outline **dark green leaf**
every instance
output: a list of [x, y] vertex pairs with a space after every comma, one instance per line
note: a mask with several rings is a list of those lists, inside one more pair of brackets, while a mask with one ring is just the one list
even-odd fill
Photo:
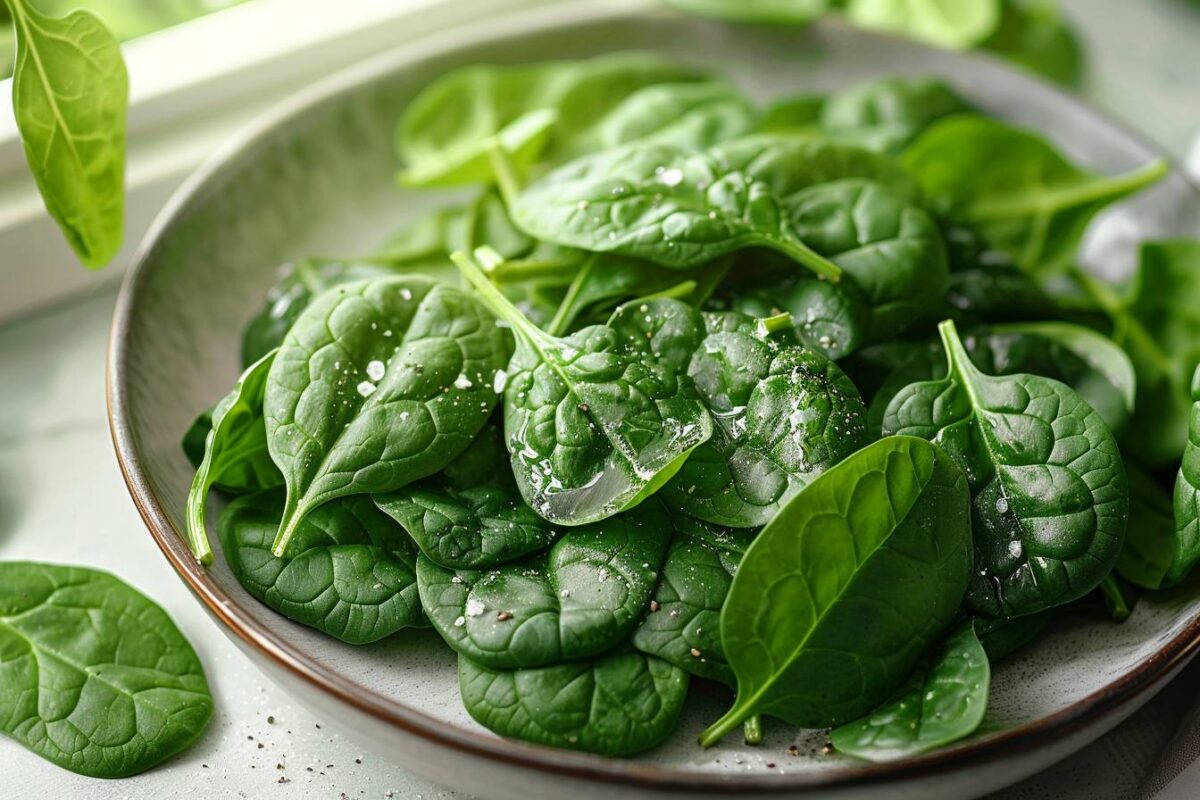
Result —
[[928, 77], [885, 77], [866, 82], [831, 94], [821, 108], [819, 124], [825, 135], [832, 139], [884, 152], [898, 152], [923, 130], [941, 118], [971, 110], [971, 106], [942, 80]]
[[1056, 613], [1053, 608], [1035, 614], [1007, 619], [974, 618], [974, 623], [976, 631], [990, 662], [994, 664], [1025, 647], [1031, 643], [1043, 633], [1054, 618]]
[[1177, 583], [1185, 577], [1200, 559], [1200, 368], [1196, 370], [1192, 382], [1191, 389], [1194, 402], [1189, 425], [1189, 439], [1183, 454], [1182, 464], [1176, 482], [1174, 496], [1175, 546], [1171, 567], [1167, 572], [1165, 582], [1169, 584]]
[[1116, 571], [1121, 577], [1138, 586], [1147, 589], [1159, 589], [1176, 582], [1185, 575], [1192, 563], [1194, 546], [1176, 527], [1171, 495], [1156, 481], [1137, 465], [1127, 465], [1130, 497], [1130, 514], [1125, 541], [1116, 565]]

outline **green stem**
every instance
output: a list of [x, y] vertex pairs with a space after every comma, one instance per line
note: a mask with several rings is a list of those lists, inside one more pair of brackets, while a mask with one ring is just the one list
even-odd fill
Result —
[[741, 724], [746, 718], [746, 711], [736, 704], [720, 719], [699, 735], [698, 742], [701, 747], [707, 748], [716, 744], [729, 733]]
[[564, 336], [569, 326], [577, 315], [578, 311], [575, 306], [582, 288], [589, 279], [596, 262], [596, 256], [592, 256], [584, 264], [570, 284], [565, 296], [559, 305], [553, 318], [547, 326], [547, 332], [553, 336]]
[[500, 283], [521, 281], [546, 277], [562, 276], [566, 270], [575, 268], [579, 262], [579, 258], [562, 258], [560, 259], [515, 259], [498, 263], [488, 273], [492, 280]]
[[746, 720], [744, 724], [744, 740], [747, 745], [758, 745], [762, 743], [763, 737], [763, 732], [761, 716], [755, 715]]
[[640, 303], [663, 299], [672, 299], [681, 300], [689, 296], [697, 289], [697, 283], [693, 280], [686, 280], [665, 289], [642, 296], [629, 301], [622, 305], [628, 305], [631, 303]]
[[762, 336], [768, 336], [779, 332], [791, 330], [794, 326], [794, 321], [791, 312], [783, 312], [757, 320], [757, 324]]
[[1104, 578], [1099, 587], [1105, 598], [1105, 604], [1112, 619], [1117, 622], [1123, 622], [1128, 619], [1131, 614], [1132, 610], [1127, 601], [1120, 585], [1111, 573]]
[[207, 476], [211, 467], [213, 432], [209, 431], [203, 460], [197, 470], [187, 501], [187, 532], [190, 548], [199, 563], [205, 566], [211, 565], [214, 558], [207, 532], [205, 517], [205, 508], [210, 485]]
[[[529, 338], [543, 338], [547, 335], [531, 323], [488, 278], [479, 264], [464, 252], [457, 251], [451, 254], [452, 259], [467, 282], [478, 294], [478, 299], [496, 315], [510, 324], [514, 330]], [[492, 248], [481, 248], [476, 251], [475, 258], [485, 263], [493, 263], [498, 256]]]
[[1122, 344], [1122, 339], [1128, 340], [1164, 375], [1172, 375], [1173, 367], [1169, 358], [1157, 342], [1137, 319], [1128, 312], [1125, 301], [1118, 295], [1110, 285], [1076, 265], [1072, 265], [1068, 270], [1068, 274], [1101, 309], [1110, 319], [1114, 327], [1114, 340], [1118, 345]]
[[509, 154], [498, 140], [494, 140], [488, 152], [489, 157], [500, 193], [506, 207], [511, 211], [521, 190], [521, 182], [517, 176], [516, 169]]
[[821, 277], [833, 282], [839, 282], [843, 271], [835, 264], [817, 253], [797, 239], [790, 239], [771, 239], [766, 242], [767, 246], [789, 257]]

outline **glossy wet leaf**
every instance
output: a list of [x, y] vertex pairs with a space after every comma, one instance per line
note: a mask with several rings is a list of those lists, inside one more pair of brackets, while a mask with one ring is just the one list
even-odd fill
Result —
[[1001, 15], [1001, 0], [846, 0], [845, 13], [851, 23], [867, 29], [907, 36], [932, 45], [958, 50], [967, 49], [979, 44], [994, 32], [999, 23]]
[[422, 604], [434, 627], [456, 651], [478, 665], [498, 669], [537, 667], [603, 654], [625, 641], [645, 612], [670, 539], [671, 523], [659, 504], [652, 501], [624, 514], [567, 531], [544, 556], [490, 570], [446, 570], [422, 555], [417, 568]]
[[275, 545], [276, 555], [285, 554], [287, 543], [306, 514], [327, 501], [348, 495], [387, 492], [437, 472], [468, 446], [486, 422], [498, 398], [496, 375], [506, 364], [510, 346], [508, 335], [477, 302], [461, 290], [418, 276], [379, 279], [335, 287], [310, 303], [290, 330], [268, 374], [264, 410], [270, 454], [284, 475], [288, 496]]
[[736, 681], [722, 650], [719, 623], [720, 613], [742, 555], [753, 539], [754, 532], [724, 528], [677, 515], [673, 518], [676, 534], [661, 570], [649, 610], [634, 633], [632, 643], [638, 650], [671, 663], [693, 674], [733, 686]]
[[74, 10], [60, 18], [45, 15], [27, 0], [8, 0], [16, 36], [16, 59], [13, 76], [13, 107], [26, 158], [46, 207], [82, 263], [94, 269], [106, 265], [121, 247], [124, 231], [125, 139], [128, 79], [118, 44], [101, 21], [88, 11]]
[[276, 557], [271, 549], [284, 505], [284, 493], [278, 489], [242, 497], [231, 502], [221, 514], [218, 530], [227, 564], [241, 585], [253, 597], [288, 618], [350, 644], [369, 644], [407, 627], [424, 625], [415, 573], [417, 551], [401, 527], [377, 509], [367, 496], [344, 497], [324, 504], [305, 517], [297, 528], [286, 557]]
[[886, 438], [858, 452], [810, 483], [759, 535], [743, 556], [720, 618], [723, 650], [737, 677], [737, 698], [732, 709], [701, 736], [700, 743], [709, 747], [751, 715], [766, 713], [803, 728], [838, 725], [862, 716], [892, 695], [955, 618], [970, 578], [972, 554], [967, 480], [948, 455], [927, 442], [907, 436]]
[[835, 360], [843, 358], [857, 351], [864, 343], [867, 326], [866, 304], [855, 288], [848, 283], [836, 285], [802, 276], [790, 276], [778, 281], [774, 276], [760, 285], [737, 290], [730, 299], [733, 310], [758, 317], [768, 317], [783, 313], [792, 315], [796, 337], [806, 346]]
[[689, 454], [712, 434], [712, 421], [686, 372], [690, 356], [705, 334], [701, 314], [678, 300], [661, 300], [621, 308], [606, 325], [591, 326], [565, 338], [552, 337], [532, 325], [486, 279], [475, 264], [464, 256], [458, 263], [483, 302], [514, 329], [518, 347], [508, 367], [504, 400], [505, 434], [516, 481], [526, 502], [542, 517], [557, 524], [578, 525], [601, 520], [635, 505], [659, 489], [680, 467]]
[[1086, 226], [1101, 209], [1150, 185], [1166, 174], [1167, 166], [1162, 160], [1116, 177], [1101, 176], [1073, 165], [1040, 136], [979, 115], [959, 115], [940, 121], [923, 133], [906, 151], [903, 160], [927, 192], [934, 207], [954, 221], [973, 226], [992, 245], [1010, 254], [1024, 270], [1040, 272], [1062, 269], [1073, 260]]
[[185, 637], [160, 607], [112, 575], [83, 568], [23, 562], [0, 562], [0, 731], [48, 761], [79, 774], [102, 778], [123, 778], [149, 770], [192, 744], [203, 733], [214, 706], [201, 664]]
[[1174, 491], [1175, 546], [1171, 565], [1166, 574], [1165, 583], [1177, 583], [1185, 577], [1200, 559], [1200, 368], [1196, 368], [1191, 387], [1194, 402], [1189, 423], [1189, 438], [1184, 450], [1182, 461]]
[[830, 734], [831, 743], [840, 752], [870, 761], [884, 762], [909, 757], [938, 748], [967, 737], [979, 727], [986, 709], [990, 682], [989, 660], [970, 620], [951, 634], [935, 654], [913, 673], [896, 695], [866, 717], [836, 728]]
[[452, 569], [480, 569], [500, 565], [544, 549], [553, 542], [562, 530], [542, 519], [525, 503], [513, 478], [500, 427], [490, 423], [455, 462], [437, 474], [392, 492], [373, 496], [376, 504], [406, 530], [425, 556], [438, 565]]
[[943, 379], [911, 384], [890, 400], [883, 421], [883, 435], [916, 435], [939, 444], [964, 470], [971, 482], [976, 564], [966, 605], [980, 615], [994, 617], [1030, 614], [1075, 600], [1095, 588], [1112, 568], [1123, 543], [1128, 512], [1128, 490], [1124, 466], [1113, 435], [1100, 417], [1073, 389], [1058, 381], [1026, 373], [996, 377], [982, 373], [971, 361], [951, 322], [939, 326], [948, 360], [948, 375]]
[[479, 666], [463, 656], [459, 658], [460, 686], [465, 707], [477, 722], [500, 736], [563, 748], [614, 756], [628, 756], [648, 750], [662, 742], [675, 730], [688, 687], [688, 673], [666, 662], [633, 651], [620, 651], [592, 659], [533, 669], [494, 670]]
[[696, 449], [660, 494], [665, 503], [683, 513], [715, 524], [741, 528], [765, 526], [810, 481], [866, 443], [865, 408], [854, 385], [833, 362], [817, 352], [768, 337], [755, 319], [735, 312], [705, 314], [707, 334], [690, 359], [688, 371], [714, 421], [713, 437]]
[[207, 498], [213, 486], [239, 492], [255, 491], [282, 485], [284, 478], [269, 454], [263, 406], [269, 372], [278, 351], [272, 350], [250, 366], [239, 378], [233, 390], [215, 406], [211, 414], [211, 424], [205, 437], [203, 455], [189, 491], [187, 502], [187, 533], [193, 554], [203, 564], [211, 564], [212, 558], [205, 518]]

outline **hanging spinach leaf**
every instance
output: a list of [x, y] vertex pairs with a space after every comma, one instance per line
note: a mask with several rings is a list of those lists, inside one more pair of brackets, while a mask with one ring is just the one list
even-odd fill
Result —
[[719, 617], [739, 562], [754, 535], [751, 531], [726, 529], [684, 516], [673, 516], [676, 534], [661, 571], [649, 610], [632, 637], [633, 646], [644, 653], [664, 660], [693, 674], [734, 686], [735, 680], [721, 646]]
[[38, 755], [63, 768], [90, 777], [121, 778], [144, 772], [190, 746], [203, 733], [214, 708], [201, 663], [187, 640], [163, 610], [140, 593], [109, 574], [82, 568], [23, 562], [1, 562], [0, 571], [0, 731]]
[[1128, 490], [1124, 467], [1115, 440], [1100, 416], [1069, 387], [1059, 381], [1028, 374], [995, 377], [982, 373], [970, 359], [951, 321], [939, 325], [948, 363], [947, 378], [909, 385], [891, 400], [884, 415], [883, 434], [917, 435], [940, 444], [965, 471], [971, 482], [976, 559], [966, 605], [977, 614], [994, 617], [1030, 614], [1075, 600], [1095, 588], [1114, 566], [1124, 538], [1128, 511]]
[[849, 22], [866, 29], [904, 35], [932, 45], [957, 50], [970, 48], [980, 44], [991, 35], [1001, 20], [1001, 0], [956, 0], [952, 3], [941, 0], [847, 0], [844, 11]]
[[43, 15], [29, 0], [6, 0], [15, 30], [16, 56], [13, 77], [13, 106], [27, 161], [47, 209], [82, 263], [91, 269], [105, 266], [121, 247], [124, 231], [124, 195], [125, 143], [128, 78], [117, 41], [103, 24], [89, 11], [74, 10], [60, 18]]
[[422, 556], [416, 566], [422, 604], [436, 630], [457, 653], [484, 667], [502, 669], [539, 667], [605, 653], [627, 640], [646, 608], [670, 538], [670, 520], [657, 502], [652, 501], [624, 514], [568, 531], [544, 556], [487, 571], [448, 570]]
[[322, 505], [306, 516], [297, 528], [286, 556], [277, 558], [270, 550], [286, 500], [282, 490], [272, 490], [235, 499], [221, 514], [218, 529], [225, 557], [237, 581], [256, 599], [289, 618], [350, 644], [366, 644], [385, 638], [406, 627], [424, 624], [416, 580], [416, 550], [401, 528], [363, 496], [341, 498]]
[[1165, 583], [1171, 584], [1180, 582], [1200, 560], [1200, 366], [1192, 378], [1191, 391], [1194, 402], [1189, 425], [1189, 439], [1183, 454], [1182, 463], [1175, 486], [1174, 499], [1174, 511], [1176, 542], [1171, 566], [1166, 575]]
[[920, 182], [936, 209], [953, 221], [973, 226], [990, 244], [1010, 254], [1024, 270], [1042, 273], [1062, 269], [1074, 259], [1079, 242], [1091, 218], [1104, 207], [1128, 196], [1160, 179], [1168, 170], [1163, 160], [1117, 177], [1103, 177], [1072, 165], [1039, 136], [979, 115], [957, 115], [938, 122], [922, 134], [904, 153], [904, 162]]
[[766, 525], [809, 481], [865, 444], [865, 409], [852, 381], [828, 358], [799, 346], [786, 346], [769, 337], [762, 322], [735, 312], [705, 314], [707, 334], [692, 356], [687, 369], [714, 421], [714, 436], [698, 447], [660, 493], [665, 503], [687, 515], [728, 527], [751, 528]]
[[[700, 736], [702, 746], [710, 746], [752, 714], [769, 714], [801, 727], [820, 727], [848, 722], [868, 712], [896, 691], [924, 653], [940, 638], [958, 611], [972, 571], [968, 484], [960, 469], [939, 448], [908, 436], [884, 439], [861, 450], [812, 482], [759, 534], [742, 559], [721, 615], [721, 644], [739, 685], [733, 709]], [[880, 625], [878, 616], [886, 611], [887, 625]]]
[[458, 253], [454, 258], [483, 303], [514, 329], [518, 348], [509, 366], [505, 398], [505, 431], [517, 484], [527, 503], [541, 516], [557, 524], [576, 525], [597, 521], [629, 508], [655, 492], [676, 473], [689, 454], [712, 434], [711, 420], [686, 373], [688, 359], [705, 334], [701, 314], [679, 301], [663, 300], [620, 309], [607, 325], [592, 326], [566, 338], [554, 338], [534, 326], [497, 291], [470, 258]]
[[423, 553], [434, 563], [450, 569], [482, 569], [506, 563], [547, 548], [560, 532], [535, 513], [523, 500], [511, 472], [501, 430], [497, 424], [489, 424], [461, 456], [440, 473], [390, 493], [374, 495], [378, 507], [402, 525]]
[[274, 550], [280, 557], [304, 516], [324, 502], [347, 495], [388, 492], [438, 471], [468, 446], [487, 420], [496, 401], [496, 375], [503, 368], [510, 346], [507, 335], [473, 299], [455, 288], [416, 276], [384, 278], [336, 287], [316, 298], [297, 319], [277, 354], [268, 376], [264, 406], [269, 453], [284, 475], [288, 493]]
[[676, 727], [689, 684], [686, 672], [666, 662], [637, 652], [620, 651], [591, 660], [577, 661], [534, 669], [492, 670], [459, 656], [459, 680], [465, 708], [478, 723], [499, 735], [552, 746], [610, 756], [630, 756], [658, 746]]
[[187, 502], [187, 525], [189, 542], [194, 556], [204, 565], [211, 564], [213, 558], [205, 521], [205, 510], [209, 491], [213, 485], [235, 491], [251, 491], [282, 485], [283, 476], [269, 454], [263, 406], [269, 372], [278, 351], [272, 350], [245, 370], [229, 395], [222, 399], [212, 411], [212, 424], [205, 438], [204, 453], [189, 491]]
[[961, 740], [975, 731], [982, 722], [987, 704], [990, 681], [989, 659], [969, 619], [950, 635], [938, 651], [917, 668], [898, 692], [883, 705], [864, 718], [836, 728], [829, 733], [832, 744], [840, 752], [870, 761], [883, 762], [909, 757]]

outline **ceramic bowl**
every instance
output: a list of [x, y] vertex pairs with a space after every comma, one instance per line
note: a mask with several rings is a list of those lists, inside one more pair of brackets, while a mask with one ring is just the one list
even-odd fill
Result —
[[[460, 703], [453, 655], [430, 631], [401, 635], [375, 646], [351, 648], [290, 622], [249, 598], [222, 562], [206, 571], [191, 558], [183, 537], [185, 499], [193, 473], [178, 444], [193, 416], [225, 393], [237, 374], [240, 330], [259, 305], [280, 264], [298, 256], [363, 254], [404, 219], [428, 209], [438, 197], [396, 189], [391, 138], [396, 117], [409, 99], [432, 79], [459, 64], [581, 57], [622, 49], [644, 49], [718, 68], [760, 99], [792, 92], [837, 87], [882, 74], [940, 74], [987, 111], [1043, 132], [1081, 163], [1104, 173], [1132, 169], [1158, 156], [1151, 147], [1071, 97], [988, 58], [948, 54], [830, 24], [786, 31], [728, 27], [652, 10], [638, 3], [572, 2], [432, 39], [337, 76], [280, 108], [188, 181], [151, 229], [124, 286], [112, 331], [109, 396], [115, 447], [133, 498], [163, 553], [226, 632], [272, 679], [352, 738], [435, 782], [490, 798], [753, 796], [865, 798], [970, 797], [1019, 780], [1097, 738], [1143, 703], [1187, 661], [1200, 637], [1200, 611], [1187, 590], [1147, 599], [1124, 626], [1079, 614], [1062, 620], [1039, 644], [997, 668], [986, 723], [977, 735], [948, 749], [897, 763], [872, 766], [822, 751], [823, 735], [769, 724], [764, 745], [749, 749], [732, 737], [710, 751], [695, 746], [695, 735], [722, 712], [730, 697], [714, 689], [694, 691], [680, 728], [665, 745], [637, 759], [609, 759], [502, 740], [474, 725]], [[1087, 238], [1086, 259], [1108, 272], [1128, 270], [1137, 238], [1200, 232], [1200, 199], [1178, 172], [1145, 195], [1104, 216]]]

